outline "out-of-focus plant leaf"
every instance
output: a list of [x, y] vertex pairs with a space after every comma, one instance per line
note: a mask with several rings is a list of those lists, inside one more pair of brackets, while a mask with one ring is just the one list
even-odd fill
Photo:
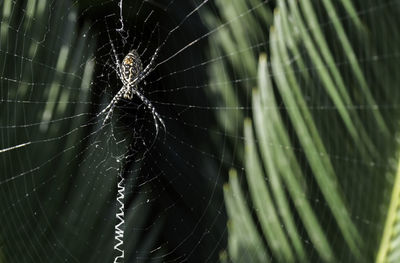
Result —
[[[238, 160], [244, 162], [246, 183], [250, 198], [246, 200], [245, 189], [235, 196], [237, 204], [247, 204], [249, 208], [233, 211], [234, 199], [226, 194], [226, 203], [230, 222], [249, 216], [240, 213], [254, 213], [255, 217], [247, 221], [247, 225], [252, 223], [267, 244], [267, 248], [260, 245], [259, 241], [246, 243], [246, 234], [240, 236], [239, 224], [229, 223], [228, 253], [233, 262], [239, 262], [238, 247], [245, 248], [245, 254], [266, 255], [259, 263], [271, 257], [273, 261], [286, 262], [373, 262], [379, 250], [379, 262], [394, 261], [399, 254], [396, 241], [398, 236], [396, 215], [398, 194], [395, 186], [391, 201], [389, 197], [396, 172], [393, 159], [398, 150], [398, 142], [394, 139], [398, 131], [399, 111], [397, 107], [400, 94], [397, 89], [400, 79], [397, 73], [400, 36], [392, 25], [399, 23], [399, 4], [395, 1], [384, 3], [377, 1], [305, 1], [285, 0], [277, 1], [269, 36], [265, 35], [270, 21], [257, 24], [253, 19], [261, 19], [260, 10], [269, 11], [269, 6], [261, 1], [243, 1], [239, 4], [221, 0], [216, 2], [223, 21], [209, 19], [211, 24], [217, 25], [236, 17], [227, 11], [235, 10], [239, 13], [243, 5], [253, 3], [255, 16], [241, 16], [241, 23], [254, 30], [244, 32], [240, 27], [225, 27], [224, 32], [211, 39], [212, 47], [219, 50], [218, 55], [229, 57], [213, 69], [225, 73], [223, 83], [241, 83], [236, 86], [225, 86], [219, 93], [226, 98], [235, 97], [230, 106], [238, 107], [251, 105], [253, 124], [248, 120], [244, 121], [244, 156]], [[269, 62], [257, 47], [257, 39], [268, 39], [265, 49], [270, 58]], [[231, 116], [229, 125], [233, 126], [244, 117]], [[241, 41], [250, 41], [244, 45], [255, 47], [243, 53]], [[254, 66], [254, 58], [260, 56], [258, 74]], [[231, 178], [226, 190], [241, 180]], [[386, 230], [380, 246], [385, 220]], [[252, 86], [258, 87], [249, 95]], [[258, 79], [258, 83], [252, 83], [253, 77]]]

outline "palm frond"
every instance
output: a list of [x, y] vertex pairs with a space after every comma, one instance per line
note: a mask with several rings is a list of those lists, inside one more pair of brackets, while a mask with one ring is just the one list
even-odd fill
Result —
[[[397, 123], [399, 112], [396, 107], [399, 93], [396, 89], [399, 79], [395, 74], [384, 73], [382, 68], [395, 73], [398, 50], [399, 35], [391, 25], [398, 23], [398, 3], [392, 2], [383, 4], [376, 1], [307, 1], [277, 1], [269, 37], [261, 33], [252, 38], [232, 27], [223, 34], [237, 37], [223, 42], [224, 36], [217, 36], [213, 43], [222, 50], [235, 50], [239, 54], [241, 45], [237, 38], [250, 40], [247, 46], [254, 46], [254, 39], [268, 39], [269, 62], [255, 47], [246, 56], [260, 56], [258, 74], [243, 57], [241, 66], [229, 60], [220, 71], [234, 72], [235, 78], [242, 79], [257, 76], [258, 82], [251, 96], [253, 125], [250, 120], [244, 120], [245, 148], [243, 160], [250, 199], [246, 201], [244, 190], [237, 198], [242, 197], [238, 202], [248, 204], [251, 208], [232, 211], [233, 199], [226, 195], [228, 215], [231, 223], [242, 213], [254, 213], [257, 220], [252, 220], [255, 228], [259, 227], [263, 239], [268, 245], [268, 250], [256, 242], [257, 254], [265, 254], [280, 262], [336, 261], [353, 262], [374, 260], [383, 230], [383, 224], [389, 202], [388, 194], [392, 189], [389, 178], [395, 178], [395, 167], [390, 160], [395, 156], [397, 142], [393, 139], [398, 130]], [[234, 262], [238, 260], [236, 241], [240, 239], [238, 224], [230, 224], [228, 252]], [[387, 232], [394, 233], [395, 222], [392, 211]], [[382, 249], [396, 255], [389, 247], [396, 248], [395, 243], [386, 243]], [[243, 91], [231, 86], [232, 94], [246, 94], [249, 85]], [[244, 17], [241, 23], [256, 27], [256, 23]], [[383, 242], [396, 241], [387, 234]], [[236, 184], [241, 180], [231, 178], [229, 185]], [[232, 4], [231, 8], [239, 10], [242, 4]], [[238, 107], [248, 100], [238, 100]], [[256, 249], [249, 244], [248, 253]], [[264, 5], [258, 9], [269, 10], [268, 6]]]

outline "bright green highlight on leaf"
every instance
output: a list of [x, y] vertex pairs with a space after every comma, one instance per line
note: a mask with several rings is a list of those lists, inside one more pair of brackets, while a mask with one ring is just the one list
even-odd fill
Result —
[[376, 260], [376, 263], [396, 262], [400, 261], [400, 252], [399, 254], [400, 245], [399, 240], [400, 242], [400, 161], [399, 159], [396, 177], [394, 184], [392, 193], [388, 212], [382, 238]]

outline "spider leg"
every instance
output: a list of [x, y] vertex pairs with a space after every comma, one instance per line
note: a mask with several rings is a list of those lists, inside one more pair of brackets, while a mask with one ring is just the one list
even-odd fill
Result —
[[152, 70], [150, 70], [153, 66], [160, 50], [160, 48], [157, 48], [154, 53], [154, 54], [151, 59], [149, 63], [143, 71], [146, 75], [147, 76], [151, 71], [155, 69], [154, 67]]
[[[151, 33], [149, 38], [148, 38], [146, 46], [143, 51], [140, 55], [140, 57], [144, 57], [143, 56], [149, 48], [150, 44], [153, 39], [153, 36], [158, 28], [159, 31], [159, 22], [157, 22], [154, 28]], [[142, 43], [143, 42], [140, 42], [138, 47], [137, 50], [138, 50]]]
[[115, 105], [115, 103], [113, 103], [109, 109], [105, 118], [103, 122], [103, 125], [105, 125], [111, 117], [111, 115], [114, 109]]
[[105, 108], [96, 116], [99, 116], [107, 112], [106, 116], [103, 122], [103, 126], [109, 120], [118, 101], [122, 99], [126, 91], [126, 87], [124, 85], [113, 98], [106, 108]]
[[151, 112], [152, 113], [155, 124], [156, 132], [156, 137], [158, 134], [159, 130], [159, 126], [158, 122], [162, 125], [164, 132], [166, 129], [166, 127], [164, 122], [158, 113], [157, 113], [155, 108], [149, 100], [142, 94], [136, 89], [132, 89], [132, 92], [136, 94], [142, 101], [145, 105]]
[[115, 62], [114, 60], [115, 65], [116, 63], [117, 69], [118, 74], [120, 71], [120, 65], [121, 65], [116, 52], [116, 49], [110, 35], [110, 32], [109, 32], [107, 20], [105, 20], [107, 27], [107, 35], [109, 40], [111, 44], [112, 49]]

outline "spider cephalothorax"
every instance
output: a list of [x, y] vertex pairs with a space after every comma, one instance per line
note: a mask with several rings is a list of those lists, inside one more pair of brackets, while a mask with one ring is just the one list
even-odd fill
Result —
[[144, 69], [139, 55], [136, 50], [132, 50], [126, 55], [121, 63], [120, 63], [113, 44], [112, 44], [114, 56], [115, 61], [117, 65], [116, 69], [115, 69], [118, 76], [122, 82], [123, 86], [113, 98], [106, 108], [102, 110], [99, 114], [100, 115], [107, 112], [106, 116], [103, 123], [104, 124], [110, 119], [114, 108], [119, 101], [123, 98], [132, 99], [134, 94], [138, 96], [145, 105], [152, 113], [155, 124], [156, 132], [157, 136], [159, 128], [158, 122], [162, 125], [165, 131], [165, 125], [160, 115], [156, 112], [155, 108], [149, 100], [139, 91], [137, 87], [140, 82], [152, 72], [154, 63], [159, 51], [159, 49], [156, 50], [149, 63]]

